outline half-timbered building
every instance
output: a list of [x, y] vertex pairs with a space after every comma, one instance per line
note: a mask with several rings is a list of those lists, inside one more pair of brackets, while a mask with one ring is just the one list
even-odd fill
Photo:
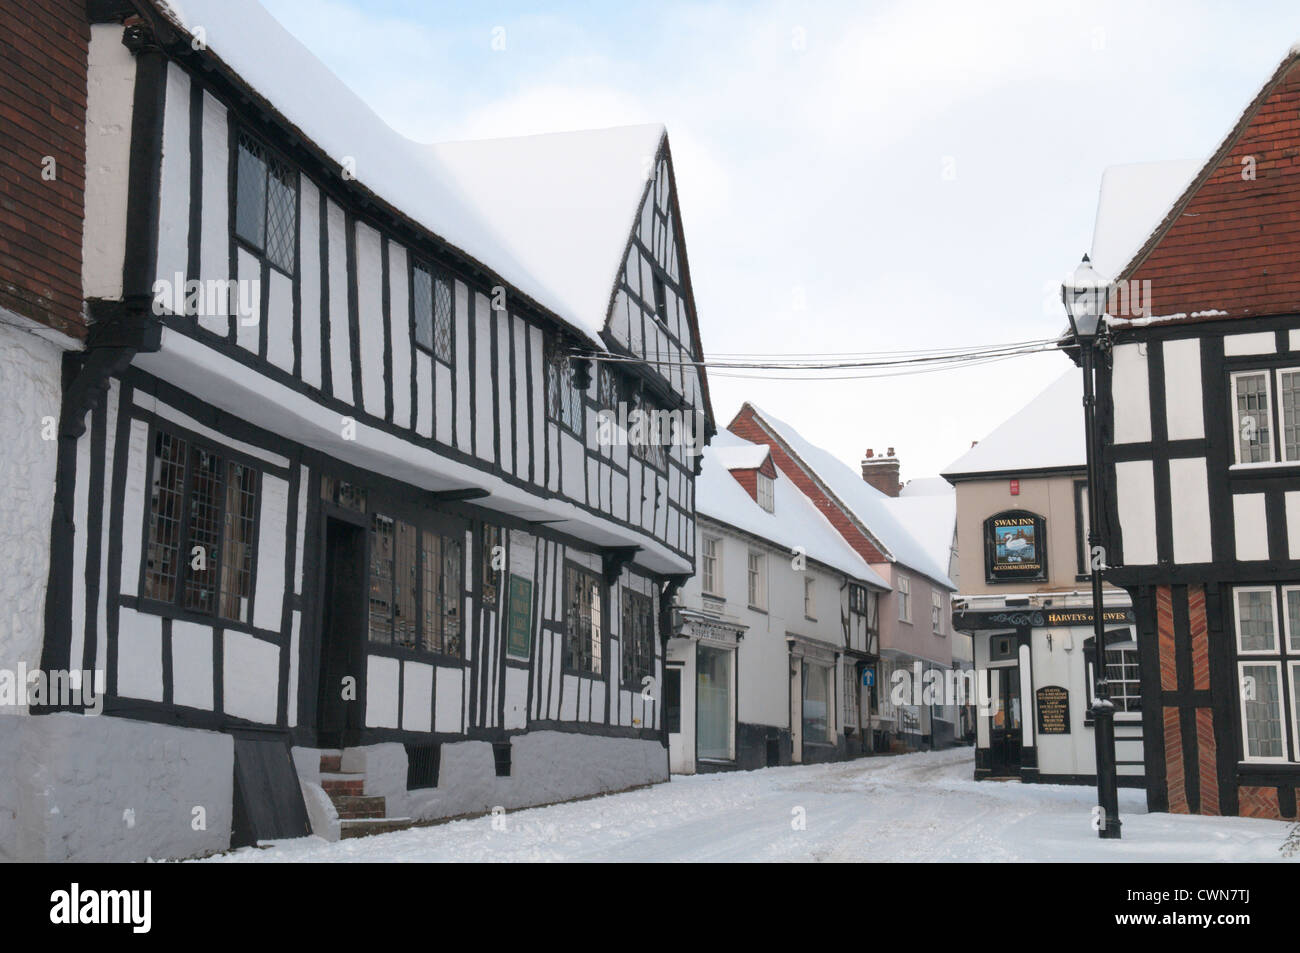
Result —
[[1107, 580], [1129, 590], [1138, 622], [1149, 808], [1162, 811], [1294, 818], [1300, 781], [1300, 448], [1296, 418], [1300, 380], [1300, 288], [1294, 273], [1300, 258], [1300, 129], [1295, 118], [1300, 96], [1299, 47], [1289, 52], [1206, 162], [1116, 167], [1103, 178], [1092, 251], [1095, 269], [1115, 283], [1108, 297], [1109, 352], [1101, 370], [1098, 398], [1109, 540]]
[[[527, 806], [667, 779], [668, 763], [661, 696], [667, 607], [695, 559], [694, 473], [712, 424], [700, 345], [668, 140], [660, 125], [428, 147], [398, 136], [255, 2], [88, 3], [90, 112], [84, 290], [91, 323], [86, 349], [64, 384], [43, 667], [103, 672], [102, 718], [74, 706], [27, 719], [26, 765], [37, 768], [15, 851], [26, 858], [191, 856], [272, 835], [356, 833], [392, 822]], [[675, 421], [670, 441], [636, 436], [636, 414]]]

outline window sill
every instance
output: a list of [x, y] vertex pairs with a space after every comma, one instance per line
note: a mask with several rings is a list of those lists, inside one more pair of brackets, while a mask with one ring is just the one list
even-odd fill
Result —
[[121, 596], [118, 605], [132, 609], [143, 614], [151, 615], [175, 621], [183, 621], [213, 628], [220, 628], [225, 631], [235, 631], [249, 634], [264, 640], [279, 643], [285, 641], [281, 631], [257, 628], [252, 623], [233, 620], [184, 609], [172, 603], [166, 603], [144, 597]]
[[1229, 474], [1233, 476], [1246, 476], [1252, 473], [1264, 472], [1269, 473], [1277, 471], [1300, 471], [1300, 460], [1293, 460], [1289, 461], [1278, 461], [1254, 463], [1233, 463], [1228, 468]]
[[768, 614], [768, 610], [751, 604], [746, 607], [750, 610], [764, 614]]
[[582, 678], [587, 678], [598, 679], [604, 681], [606, 676], [601, 672], [583, 671], [574, 669], [566, 665], [562, 665], [561, 672], [562, 675], [570, 675]]
[[[463, 666], [467, 664], [465, 658], [444, 653], [430, 651], [398, 645], [372, 642], [367, 639], [364, 645], [364, 651], [368, 654], [372, 654], [404, 660], [420, 661], [443, 666]], [[515, 661], [527, 661], [521, 659]]]

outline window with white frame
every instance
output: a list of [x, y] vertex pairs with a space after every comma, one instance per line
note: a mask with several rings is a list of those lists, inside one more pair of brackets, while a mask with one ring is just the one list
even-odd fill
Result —
[[1230, 375], [1230, 393], [1235, 431], [1234, 444], [1234, 460], [1237, 465], [1250, 465], [1300, 462], [1300, 367], [1271, 369], [1261, 368], [1235, 372]]
[[766, 568], [765, 564], [766, 556], [762, 552], [749, 551], [748, 556], [748, 606], [759, 609], [766, 609]]
[[938, 590], [932, 589], [932, 628], [934, 633], [942, 635], [944, 631], [943, 624], [943, 608], [942, 595]]
[[1239, 681], [1238, 685], [1244, 760], [1266, 762], [1300, 762], [1300, 590], [1300, 585], [1238, 587], [1233, 590], [1233, 601]]
[[901, 622], [911, 622], [911, 599], [910, 580], [907, 576], [900, 574], [897, 579], [898, 617]]
[[805, 617], [811, 620], [816, 620], [816, 603], [815, 580], [810, 574], [804, 577], [804, 613]]
[[1131, 640], [1123, 643], [1107, 644], [1105, 654], [1105, 664], [1109, 695], [1117, 710], [1121, 712], [1136, 712], [1141, 710], [1139, 663], [1136, 642]]
[[769, 513], [774, 512], [774, 480], [758, 471], [757, 475], [757, 500], [760, 506]]
[[855, 664], [846, 660], [841, 674], [844, 688], [843, 695], [843, 719], [845, 727], [857, 727], [858, 723], [859, 703], [859, 696], [858, 675]]
[[701, 556], [701, 569], [702, 589], [704, 593], [722, 596], [722, 538], [707, 535], [702, 537]]
[[[1140, 669], [1136, 643], [1129, 628], [1106, 631], [1105, 636], [1105, 674], [1107, 682], [1108, 695], [1117, 712], [1135, 713], [1141, 711]], [[1095, 639], [1089, 638], [1084, 641], [1083, 648], [1088, 682], [1091, 686], [1091, 698], [1096, 698]], [[1085, 723], [1092, 725], [1090, 710], [1085, 716]]]

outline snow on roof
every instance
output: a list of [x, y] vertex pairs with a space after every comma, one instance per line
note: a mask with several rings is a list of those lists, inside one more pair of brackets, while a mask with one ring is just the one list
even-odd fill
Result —
[[701, 474], [696, 478], [696, 508], [698, 513], [769, 541], [786, 550], [802, 547], [809, 557], [843, 572], [854, 579], [885, 589], [891, 588], [843, 538], [810, 500], [780, 473], [774, 481], [774, 505], [772, 514], [763, 509], [731, 474], [721, 458], [728, 455], [753, 454], [754, 444], [725, 430], [716, 434], [704, 452]]
[[984, 438], [945, 468], [943, 474], [953, 476], [984, 473], [1062, 468], [1085, 468], [1086, 452], [1082, 405], [1082, 374], [1072, 368]]
[[891, 498], [863, 480], [859, 473], [823, 449], [810, 444], [791, 426], [769, 415], [750, 403], [750, 407], [766, 426], [774, 432], [857, 518], [885, 548], [887, 557], [950, 588], [954, 588], [948, 575], [948, 560], [935, 560], [931, 550], [912, 534], [900, 520], [903, 515], [888, 504]]
[[941, 476], [934, 476], [910, 479], [900, 490], [900, 497], [955, 495], [955, 487]]
[[597, 343], [606, 321], [610, 298], [653, 162], [666, 132], [661, 124], [459, 143], [419, 144], [397, 133], [255, 0], [153, 0], [161, 12], [191, 35], [202, 28], [205, 45], [303, 134], [341, 166], [350, 159], [358, 182]]
[[719, 444], [715, 439], [710, 448], [719, 464], [728, 470], [745, 469], [758, 469], [770, 456], [770, 448], [764, 444], [756, 444], [743, 440], [736, 444], [726, 443]]
[[[1200, 160], [1176, 160], [1111, 167], [1104, 173], [1094, 233], [1092, 263], [1098, 272], [1111, 278], [1120, 278], [1200, 178], [1218, 165], [1231, 144], [1278, 81], [1288, 73], [1300, 55], [1300, 40], [1290, 46], [1278, 65], [1247, 104], [1208, 156]], [[1107, 178], [1113, 171], [1115, 180], [1110, 190], [1113, 194], [1108, 198]]]
[[1140, 250], [1202, 168], [1205, 160], [1172, 160], [1110, 166], [1103, 172], [1090, 256], [1094, 269], [1106, 278], [1115, 278]]
[[916, 494], [885, 499], [884, 504], [924, 549], [933, 563], [946, 568], [950, 566], [956, 526], [957, 511], [955, 488], [938, 478], [934, 478], [948, 486], [948, 493]]

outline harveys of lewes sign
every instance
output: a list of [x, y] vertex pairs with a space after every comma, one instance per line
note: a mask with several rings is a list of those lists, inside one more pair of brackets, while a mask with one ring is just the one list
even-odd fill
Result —
[[[1094, 610], [1090, 607], [1085, 608], [1057, 609], [1045, 609], [1046, 625], [1051, 626], [1090, 626], [1094, 624]], [[1130, 608], [1103, 609], [1103, 622], [1110, 624], [1134, 624], [1135, 616]]]
[[1047, 566], [1045, 518], [1030, 512], [1017, 510], [995, 514], [984, 521], [986, 578], [988, 582], [1038, 580], [1046, 580]]

